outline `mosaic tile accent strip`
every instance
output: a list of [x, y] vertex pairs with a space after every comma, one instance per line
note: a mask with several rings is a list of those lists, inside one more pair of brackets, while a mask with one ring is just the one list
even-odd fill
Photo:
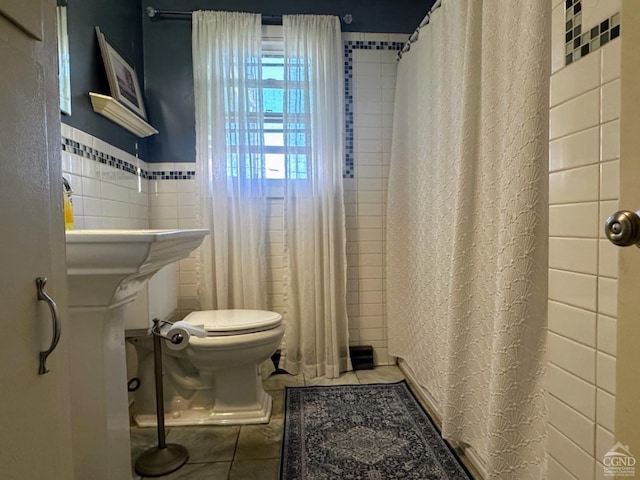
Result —
[[353, 50], [359, 49], [370, 50], [384, 50], [399, 51], [404, 47], [404, 42], [376, 41], [368, 41], [344, 41], [344, 48], [345, 116], [345, 163], [343, 173], [343, 178], [354, 178], [355, 171], [354, 164], [354, 115], [353, 74]]
[[617, 13], [601, 22], [590, 29], [583, 32], [582, 25], [582, 5], [581, 0], [565, 0], [565, 65], [568, 65], [577, 60], [595, 51], [610, 41], [616, 38], [620, 35], [620, 13]]
[[147, 172], [147, 179], [154, 180], [160, 179], [163, 180], [183, 180], [194, 179], [196, 172], [194, 171], [155, 171], [151, 172]]
[[130, 163], [118, 158], [68, 138], [62, 137], [62, 150], [79, 156], [93, 160], [99, 163], [111, 166], [117, 169], [122, 170], [135, 175], [139, 175], [138, 168]]
[[62, 150], [79, 156], [93, 160], [99, 163], [104, 164], [129, 173], [135, 176], [150, 180], [186, 180], [195, 178], [196, 172], [191, 170], [183, 171], [152, 171], [142, 169], [126, 161], [68, 138], [62, 136]]

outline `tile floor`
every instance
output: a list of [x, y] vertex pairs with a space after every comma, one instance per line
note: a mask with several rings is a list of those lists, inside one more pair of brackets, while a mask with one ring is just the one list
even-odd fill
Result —
[[[274, 402], [271, 421], [264, 425], [186, 427], [171, 427], [166, 429], [166, 442], [182, 444], [189, 451], [189, 460], [181, 469], [174, 473], [160, 478], [168, 480], [278, 480], [283, 423], [284, 387], [289, 386], [300, 386], [338, 384], [360, 384], [394, 382], [400, 381], [405, 378], [400, 369], [395, 366], [381, 366], [371, 370], [363, 370], [345, 373], [338, 379], [319, 378], [305, 379], [303, 375], [294, 376], [283, 374], [273, 375], [264, 382], [264, 387], [273, 398]], [[132, 463], [143, 452], [157, 444], [156, 429], [131, 427]], [[134, 474], [136, 480], [142, 478]]]

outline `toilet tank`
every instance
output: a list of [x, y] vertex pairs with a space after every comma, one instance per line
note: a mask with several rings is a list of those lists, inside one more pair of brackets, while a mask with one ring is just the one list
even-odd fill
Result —
[[143, 334], [151, 327], [152, 319], [157, 318], [164, 320], [170, 320], [177, 307], [177, 262], [166, 266], [153, 275], [148, 282], [146, 287], [139, 293], [135, 301], [126, 308], [125, 313], [125, 331], [132, 333], [137, 332]]

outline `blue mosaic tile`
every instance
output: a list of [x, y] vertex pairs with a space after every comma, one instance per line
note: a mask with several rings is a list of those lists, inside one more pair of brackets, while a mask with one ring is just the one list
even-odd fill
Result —
[[620, 34], [620, 13], [617, 13], [601, 22], [587, 31], [582, 32], [582, 9], [581, 0], [567, 0], [565, 3], [565, 65], [568, 65], [577, 60], [597, 50], [611, 40], [617, 38]]
[[70, 139], [62, 136], [61, 144], [62, 150], [71, 153], [90, 159], [104, 165], [107, 165], [126, 172], [144, 179], [153, 180], [165, 179], [168, 180], [189, 180], [195, 178], [196, 172], [191, 170], [187, 171], [149, 171], [141, 169], [134, 165], [126, 161]]
[[372, 50], [370, 49], [398, 51], [404, 47], [404, 42], [374, 41], [356, 41], [350, 40], [344, 42], [345, 76], [345, 156], [343, 174], [343, 178], [354, 178], [355, 173], [354, 162], [354, 132], [353, 128], [354, 124], [353, 95], [353, 77], [352, 73], [353, 63], [353, 50], [360, 49]]

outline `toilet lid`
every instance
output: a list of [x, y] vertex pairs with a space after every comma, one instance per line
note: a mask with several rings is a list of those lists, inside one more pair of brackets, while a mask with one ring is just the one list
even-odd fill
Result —
[[198, 311], [188, 314], [183, 320], [193, 325], [204, 325], [206, 330], [212, 335], [229, 335], [241, 333], [249, 333], [267, 330], [277, 327], [281, 322], [281, 315], [275, 312], [256, 310], [232, 309], [228, 310], [220, 310]]

